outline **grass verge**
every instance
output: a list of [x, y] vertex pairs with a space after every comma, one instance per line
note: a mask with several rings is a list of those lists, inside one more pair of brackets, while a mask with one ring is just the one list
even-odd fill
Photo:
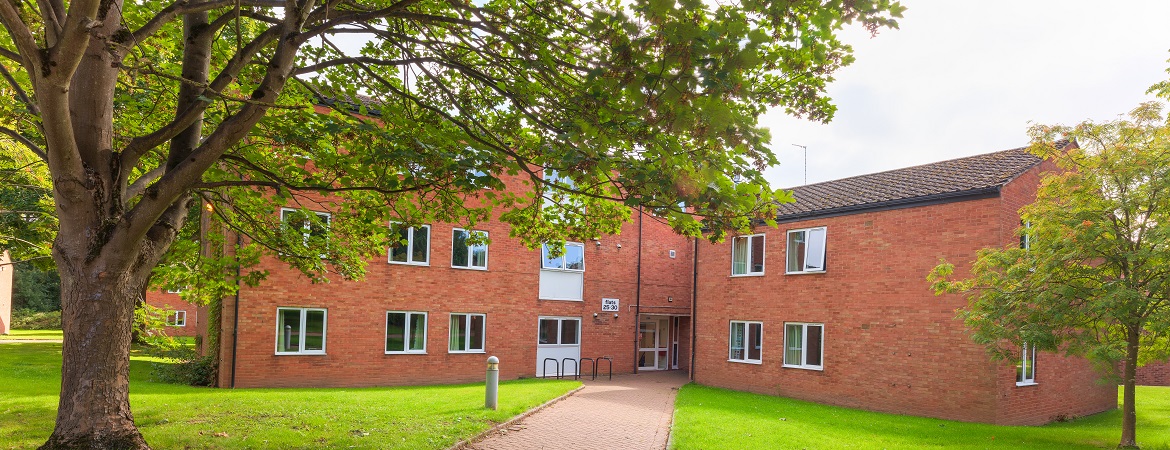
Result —
[[[156, 448], [253, 449], [369, 448], [442, 449], [578, 387], [580, 382], [551, 380], [520, 380], [501, 383], [499, 411], [484, 410], [483, 384], [379, 388], [328, 389], [230, 389], [198, 388], [149, 381], [151, 358], [134, 354], [131, 359], [131, 402], [135, 420], [148, 442]], [[52, 343], [0, 344], [0, 404], [0, 448], [33, 448], [43, 443], [52, 431], [60, 387], [60, 344]]]
[[0, 335], [0, 340], [58, 340], [62, 339], [62, 330], [9, 330], [9, 334], [5, 335]]
[[[1119, 438], [1122, 414], [1117, 410], [1062, 423], [1055, 423], [1040, 427], [997, 426], [872, 412], [824, 405], [785, 398], [760, 395], [690, 384], [681, 389], [677, 399], [674, 425], [672, 430], [673, 448], [680, 449], [894, 449], [944, 448], [949, 449], [1076, 449], [1115, 448]], [[1170, 387], [1138, 387], [1138, 440], [1144, 450], [1170, 449]]]

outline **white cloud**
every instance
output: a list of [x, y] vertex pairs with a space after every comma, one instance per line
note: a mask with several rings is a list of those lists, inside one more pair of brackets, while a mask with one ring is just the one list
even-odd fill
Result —
[[1151, 98], [1144, 92], [1150, 85], [1166, 78], [1170, 30], [1164, 23], [1170, 15], [1170, 3], [1163, 0], [1103, 2], [1086, 0], [1064, 1], [988, 1], [902, 0], [908, 8], [898, 30], [885, 30], [873, 40], [861, 29], [846, 30], [844, 40], [854, 45], [857, 62], [839, 72], [829, 91], [839, 109], [834, 122], [825, 125], [789, 118], [780, 111], [769, 112], [761, 121], [773, 131], [772, 147], [782, 164], [766, 172], [771, 183], [782, 188], [802, 184], [802, 150], [793, 144], [808, 145], [808, 182], [817, 182], [1027, 145], [1027, 123], [1074, 123], [1087, 119], [1108, 120]]

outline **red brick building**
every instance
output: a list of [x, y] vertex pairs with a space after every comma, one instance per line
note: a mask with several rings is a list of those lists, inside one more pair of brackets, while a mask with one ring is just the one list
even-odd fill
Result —
[[160, 312], [165, 315], [166, 326], [165, 330], [167, 335], [177, 337], [193, 337], [203, 335], [207, 325], [207, 307], [198, 306], [185, 301], [181, 298], [179, 291], [160, 291], [147, 294], [147, 302], [152, 306], [159, 308]]
[[979, 248], [1017, 244], [1018, 208], [1033, 200], [1041, 172], [1052, 168], [1022, 148], [794, 188], [796, 202], [782, 206], [778, 228], [759, 227], [756, 235], [736, 237], [721, 245], [699, 245], [694, 380], [698, 383], [878, 411], [1000, 424], [1042, 424], [1056, 419], [1096, 413], [1116, 407], [1116, 387], [1096, 384], [1098, 376], [1086, 361], [1022, 350], [1018, 364], [994, 362], [955, 317], [955, 310], [967, 304], [961, 296], [935, 297], [924, 277], [942, 259], [956, 263], [961, 277]]
[[[612, 357], [614, 374], [648, 370], [688, 370], [698, 383], [873, 410], [1002, 424], [1036, 424], [1115, 408], [1116, 390], [1095, 383], [1097, 376], [1085, 362], [1043, 353], [1028, 358], [1018, 382], [1015, 365], [991, 362], [954, 315], [965, 302], [960, 296], [934, 297], [924, 276], [942, 257], [955, 263], [972, 260], [977, 249], [1014, 242], [1018, 208], [1032, 199], [1044, 164], [1020, 149], [796, 188], [797, 203], [783, 206], [779, 228], [759, 228], [754, 235], [731, 238], [723, 244], [699, 243], [677, 235], [651, 215], [636, 212], [618, 235], [570, 244], [562, 258], [550, 258], [510, 237], [507, 223], [489, 222], [469, 231], [442, 222], [401, 231], [408, 245], [387, 251], [384, 259], [370, 262], [365, 281], [313, 284], [271, 257], [261, 262], [271, 275], [256, 288], [243, 287], [238, 299], [225, 299], [222, 308], [220, 387], [365, 386], [482, 381], [487, 355], [499, 356], [503, 379], [538, 376], [557, 368], [571, 374], [578, 369], [565, 359]], [[491, 238], [487, 249], [466, 245], [467, 234], [484, 232]]]

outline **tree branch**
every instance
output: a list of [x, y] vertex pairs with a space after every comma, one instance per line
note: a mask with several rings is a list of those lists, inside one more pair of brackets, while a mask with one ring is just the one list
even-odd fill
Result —
[[27, 148], [41, 159], [47, 161], [47, 155], [45, 151], [36, 144], [16, 131], [6, 127], [0, 126], [0, 133], [9, 136]]
[[[191, 0], [178, 0], [162, 10], [141, 27], [133, 32], [131, 38], [131, 43], [143, 42], [172, 20], [185, 14], [208, 11], [215, 9], [227, 7], [233, 7], [237, 6], [237, 0], [215, 0], [191, 4]], [[278, 0], [238, 0], [240, 6], [260, 7], [279, 8], [285, 6], [285, 2]]]
[[39, 49], [31, 30], [23, 21], [13, 2], [7, 1], [0, 1], [0, 21], [7, 30], [16, 47], [19, 54], [19, 61], [27, 70], [40, 69], [42, 62]]
[[316, 72], [322, 69], [342, 65], [360, 63], [384, 66], [398, 66], [423, 63], [439, 63], [437, 59], [430, 57], [422, 57], [391, 60], [384, 60], [370, 57], [361, 56], [357, 57], [345, 57], [321, 62], [294, 70], [293, 75], [301, 75]]
[[123, 193], [123, 201], [126, 202], [130, 199], [142, 194], [150, 183], [162, 176], [165, 173], [166, 167], [160, 164], [159, 166], [149, 171], [138, 178], [127, 187]]

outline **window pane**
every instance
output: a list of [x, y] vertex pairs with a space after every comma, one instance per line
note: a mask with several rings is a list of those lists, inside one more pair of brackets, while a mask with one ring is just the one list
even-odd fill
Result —
[[561, 269], [564, 265], [564, 256], [555, 257], [550, 257], [549, 246], [546, 244], [542, 246], [542, 268], [551, 269]]
[[747, 273], [747, 265], [748, 239], [744, 237], [733, 237], [732, 252], [732, 274], [738, 275]]
[[471, 350], [484, 350], [484, 315], [470, 315], [471, 325], [468, 349]]
[[1035, 380], [1036, 360], [1035, 346], [1028, 346], [1028, 356], [1029, 354], [1028, 363], [1028, 367], [1027, 374], [1029, 380], [1033, 381]]
[[764, 236], [754, 236], [750, 238], [751, 244], [751, 267], [750, 269], [752, 273], [762, 273], [764, 270]]
[[330, 215], [323, 213], [316, 213], [318, 221], [317, 223], [309, 222], [309, 236], [318, 239], [326, 239], [330, 220]]
[[802, 272], [805, 264], [805, 231], [798, 232], [790, 232], [788, 235], [788, 241], [786, 249], [787, 253], [787, 272]]
[[405, 351], [406, 335], [406, 313], [391, 312], [387, 314], [386, 347], [386, 351]]
[[819, 325], [807, 325], [807, 340], [805, 356], [806, 360], [804, 364], [814, 366], [821, 366], [822, 341], [823, 327]]
[[468, 249], [466, 241], [468, 236], [468, 232], [461, 230], [453, 230], [452, 259], [452, 265], [458, 267], [468, 267]]
[[463, 351], [467, 350], [466, 343], [466, 325], [467, 316], [463, 314], [451, 315], [450, 328], [449, 350], [454, 351]]
[[408, 246], [409, 228], [397, 230], [397, 241], [392, 243], [390, 259], [391, 261], [400, 262], [408, 262]]
[[474, 245], [471, 250], [471, 267], [486, 268], [487, 261], [487, 245], [481, 245]]
[[323, 350], [324, 346], [325, 332], [325, 311], [319, 310], [310, 310], [306, 312], [306, 322], [305, 327], [306, 331], [304, 339], [304, 350]]
[[425, 350], [426, 330], [426, 314], [414, 313], [410, 315], [410, 331], [409, 336], [410, 342], [410, 346], [409, 350], [421, 351]]
[[824, 270], [825, 247], [826, 237], [826, 229], [825, 228], [813, 229], [808, 231], [808, 238], [805, 267], [806, 271], [819, 271]]
[[729, 359], [736, 360], [744, 360], [744, 331], [745, 323], [736, 322], [731, 323]]
[[561, 335], [560, 344], [575, 345], [578, 343], [578, 332], [579, 320], [570, 320], [566, 319], [561, 322]]
[[539, 335], [538, 344], [557, 344], [557, 320], [553, 319], [540, 319], [539, 328]]
[[747, 359], [757, 361], [761, 360], [762, 332], [762, 324], [757, 323], [748, 324], [748, 335], [747, 342], [748, 346], [747, 353], [748, 351]]
[[293, 352], [300, 351], [301, 311], [293, 309], [287, 309], [278, 311], [278, 349], [282, 352]]
[[428, 261], [429, 228], [420, 226], [413, 229], [414, 238], [412, 244], [411, 262], [423, 263]]
[[565, 259], [565, 268], [573, 270], [584, 270], [584, 253], [583, 246], [578, 244], [571, 244], [566, 246]]
[[786, 338], [785, 342], [786, 350], [784, 363], [790, 365], [801, 365], [803, 361], [801, 352], [803, 336], [802, 335], [803, 327], [800, 325], [786, 325]]

